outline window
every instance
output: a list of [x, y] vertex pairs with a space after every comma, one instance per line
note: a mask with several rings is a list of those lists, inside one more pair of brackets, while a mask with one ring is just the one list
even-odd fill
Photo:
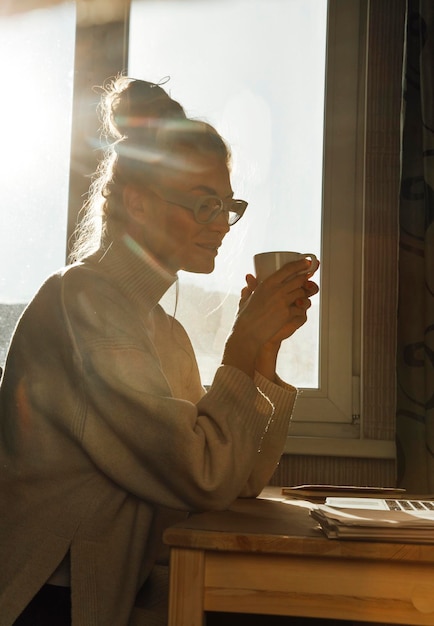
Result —
[[0, 367], [3, 363], [10, 337], [19, 315], [45, 278], [65, 263], [69, 164], [72, 105], [75, 17], [74, 3], [69, 2], [55, 7], [28, 11], [0, 19], [0, 60], [3, 89], [0, 105], [0, 117], [2, 121], [2, 145], [3, 157], [0, 176], [0, 203], [2, 208], [0, 222]]
[[[363, 157], [363, 74], [364, 70], [366, 2], [355, 0], [350, 2], [307, 0], [284, 2], [280, 0], [244, 0], [194, 2], [183, 0], [161, 3], [155, 0], [136, 0], [131, 4], [129, 74], [157, 82], [170, 74], [171, 80], [166, 84], [172, 95], [183, 103], [191, 116], [205, 116], [232, 145], [234, 157], [233, 185], [236, 195], [250, 201], [245, 217], [228, 234], [213, 277], [181, 276], [180, 296], [176, 314], [191, 334], [205, 382], [209, 382], [221, 356], [223, 344], [233, 319], [245, 274], [252, 270], [252, 254], [268, 249], [295, 249], [317, 253], [321, 260], [321, 297], [314, 297], [308, 323], [285, 343], [279, 362], [279, 373], [303, 390], [297, 404], [291, 432], [296, 435], [359, 437], [359, 427], [354, 416], [359, 415], [360, 331], [360, 241], [362, 206], [359, 199]], [[173, 301], [167, 300], [168, 309], [174, 310]]]
[[[232, 183], [235, 195], [250, 201], [246, 215], [227, 236], [216, 263], [216, 269], [211, 276], [180, 275], [180, 300], [175, 314], [186, 326], [194, 344], [204, 383], [209, 384], [220, 361], [224, 340], [231, 328], [246, 273], [253, 272], [253, 254], [270, 249], [288, 249], [321, 254], [321, 204], [325, 49], [327, 10], [327, 0], [298, 0], [292, 3], [275, 0], [238, 0], [175, 1], [162, 3], [157, 0], [136, 0], [132, 3], [130, 24], [129, 73], [134, 76], [158, 82], [169, 74], [171, 78], [165, 85], [191, 116], [205, 116], [229, 142], [233, 153]], [[298, 386], [317, 388], [319, 373], [319, 298], [314, 298], [308, 325], [284, 344], [279, 360], [279, 372]], [[306, 55], [302, 65], [299, 61], [301, 47]], [[169, 311], [174, 305], [167, 299]]]

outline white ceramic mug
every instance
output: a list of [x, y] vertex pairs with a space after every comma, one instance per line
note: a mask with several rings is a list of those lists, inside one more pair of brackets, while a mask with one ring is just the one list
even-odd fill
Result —
[[255, 254], [254, 258], [254, 263], [256, 275], [259, 281], [262, 281], [286, 264], [303, 258], [307, 258], [311, 260], [311, 269], [308, 270], [308, 273], [313, 273], [318, 267], [318, 261], [316, 255], [312, 253], [301, 253], [293, 251], [272, 251]]

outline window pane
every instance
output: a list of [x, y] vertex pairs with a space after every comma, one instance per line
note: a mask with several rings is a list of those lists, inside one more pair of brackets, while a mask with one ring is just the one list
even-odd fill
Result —
[[75, 3], [68, 2], [54, 8], [34, 10], [9, 16], [3, 15], [0, 21], [0, 64], [3, 88], [0, 104], [0, 118], [2, 122], [3, 157], [0, 174], [0, 268], [0, 365], [2, 365], [11, 333], [19, 314], [46, 277], [65, 263], [69, 164], [75, 30]]
[[[253, 272], [253, 254], [268, 250], [296, 250], [321, 255], [322, 167], [327, 0], [209, 0], [201, 2], [186, 0], [160, 2], [156, 0], [135, 0], [132, 4], [130, 30], [129, 75], [157, 82], [167, 76], [172, 78], [165, 86], [174, 98], [181, 102], [189, 115], [204, 118], [211, 122], [231, 145], [234, 165], [232, 179], [235, 196], [250, 202], [244, 218], [231, 229], [217, 260], [215, 272], [210, 276], [183, 274], [180, 278], [180, 295], [175, 314], [186, 327], [193, 341], [205, 384], [209, 383], [221, 358], [224, 341], [230, 329], [246, 273]], [[309, 314], [309, 321], [296, 335], [285, 342], [279, 358], [278, 371], [284, 378], [301, 387], [318, 388], [319, 366], [319, 299], [317, 295]], [[166, 309], [173, 314], [175, 308], [173, 292], [165, 300]]]

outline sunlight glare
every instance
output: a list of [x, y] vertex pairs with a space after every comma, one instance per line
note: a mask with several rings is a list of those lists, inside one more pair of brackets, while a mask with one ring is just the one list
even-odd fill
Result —
[[75, 3], [66, 2], [51, 8], [35, 10], [0, 19], [0, 65], [3, 87], [0, 109], [2, 123], [3, 159], [0, 171], [0, 265], [10, 269], [0, 276], [0, 302], [26, 302], [42, 281], [65, 262], [65, 241], [68, 191], [75, 31]]

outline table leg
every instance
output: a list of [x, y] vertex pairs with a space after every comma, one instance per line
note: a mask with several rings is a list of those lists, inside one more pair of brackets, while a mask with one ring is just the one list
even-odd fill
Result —
[[204, 551], [178, 548], [172, 548], [170, 555], [170, 577], [169, 600], [169, 617], [168, 626], [204, 626], [205, 622], [203, 605], [204, 597], [204, 572], [205, 556]]

